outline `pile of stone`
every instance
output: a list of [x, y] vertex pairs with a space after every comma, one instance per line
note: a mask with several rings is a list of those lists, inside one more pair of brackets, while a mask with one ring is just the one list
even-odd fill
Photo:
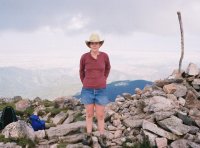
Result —
[[[186, 70], [179, 73], [175, 70], [167, 79], [155, 81], [152, 86], [147, 86], [142, 90], [138, 88], [135, 89], [135, 94], [123, 93], [121, 96], [117, 97], [115, 102], [113, 102], [106, 106], [105, 123], [105, 127], [107, 139], [107, 145], [112, 148], [130, 147], [130, 148], [139, 143], [143, 143], [145, 140], [149, 141], [150, 145], [160, 148], [168, 147], [175, 148], [185, 148], [189, 147], [194, 148], [200, 148], [200, 70], [196, 65], [191, 63]], [[82, 139], [86, 128], [85, 117], [85, 111], [84, 107], [79, 100], [69, 97], [61, 97], [54, 100], [54, 102], [58, 108], [64, 108], [61, 112], [52, 117], [50, 113], [45, 113], [46, 107], [42, 104], [40, 99], [35, 100], [33, 104], [35, 105], [34, 113], [39, 115], [39, 112], [45, 112], [39, 117], [47, 122], [47, 129], [34, 132], [30, 126], [30, 125], [23, 121], [14, 122], [6, 126], [2, 133], [6, 138], [13, 137], [27, 137], [37, 142], [36, 147], [58, 147], [61, 143], [65, 143], [67, 148], [74, 148], [78, 147], [89, 148], [89, 147], [100, 148], [98, 140], [99, 133], [97, 129], [97, 122], [94, 120], [93, 131], [93, 146], [85, 146], [80, 143]], [[17, 109], [24, 109], [30, 107], [30, 103], [23, 100], [16, 102]]]

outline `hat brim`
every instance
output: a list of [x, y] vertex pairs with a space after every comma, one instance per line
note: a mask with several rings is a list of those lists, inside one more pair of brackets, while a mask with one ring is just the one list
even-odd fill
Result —
[[[90, 49], [90, 45], [91, 41], [85, 41], [86, 44]], [[99, 40], [100, 46], [101, 48], [102, 44], [103, 46], [104, 40], [100, 41]]]

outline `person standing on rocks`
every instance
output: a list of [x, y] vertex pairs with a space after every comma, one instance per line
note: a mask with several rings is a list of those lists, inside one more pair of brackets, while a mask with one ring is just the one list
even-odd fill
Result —
[[98, 137], [99, 142], [102, 147], [106, 147], [106, 137], [104, 131], [104, 122], [105, 124], [104, 118], [105, 106], [110, 102], [106, 94], [106, 83], [111, 67], [108, 54], [99, 50], [102, 45], [104, 42], [104, 40], [100, 40], [100, 38], [98, 34], [95, 33], [91, 34], [89, 40], [85, 41], [87, 46], [90, 48], [90, 51], [82, 55], [80, 61], [80, 70], [79, 68], [80, 78], [83, 85], [81, 92], [81, 100], [80, 98], [81, 103], [83, 103], [86, 109], [86, 124], [87, 132], [82, 142], [83, 144], [88, 145], [92, 144], [92, 138], [91, 140], [92, 132], [93, 119], [94, 113], [94, 109], [96, 114], [98, 123], [98, 129], [100, 133], [100, 137]]

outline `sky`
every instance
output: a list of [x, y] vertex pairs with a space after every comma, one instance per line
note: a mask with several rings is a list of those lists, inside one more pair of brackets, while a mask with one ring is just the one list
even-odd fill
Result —
[[108, 53], [111, 61], [112, 70], [126, 71], [128, 73], [138, 73], [138, 78], [150, 79], [154, 79], [161, 75], [165, 76], [172, 72], [173, 69], [177, 68], [180, 55], [180, 29], [177, 15], [177, 11], [181, 11], [184, 31], [185, 47], [185, 53], [182, 66], [186, 67], [190, 61], [200, 65], [198, 58], [200, 55], [200, 44], [199, 40], [200, 28], [200, 1], [198, 0], [114, 0], [35, 0], [0, 0], [0, 67], [7, 66], [13, 66], [25, 68], [35, 68], [72, 67], [77, 71], [79, 64], [80, 56], [84, 53], [89, 51], [85, 44], [85, 40], [88, 40], [90, 34], [94, 32], [99, 33], [101, 37], [106, 43], [99, 49]]

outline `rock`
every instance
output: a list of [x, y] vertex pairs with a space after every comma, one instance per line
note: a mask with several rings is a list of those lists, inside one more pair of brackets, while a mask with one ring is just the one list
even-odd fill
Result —
[[55, 104], [58, 108], [63, 108], [64, 106], [65, 101], [65, 97], [59, 97], [54, 100]]
[[184, 139], [180, 139], [178, 140], [177, 140], [173, 142], [172, 142], [170, 146], [172, 147], [170, 148], [191, 148], [189, 147], [194, 148], [200, 148], [200, 146], [197, 144], [188, 140]]
[[150, 99], [150, 100], [147, 107], [144, 108], [144, 111], [147, 112], [152, 112], [165, 111], [173, 109], [175, 107], [172, 105], [172, 101], [164, 97], [160, 96], [155, 96], [151, 98]]
[[79, 143], [75, 144], [69, 144], [65, 147], [68, 148], [92, 148], [89, 146], [83, 145], [82, 143]]
[[122, 96], [127, 100], [132, 100], [132, 94], [128, 93], [122, 93]]
[[142, 94], [142, 90], [139, 88], [135, 88], [135, 92], [137, 95], [141, 95]]
[[125, 100], [125, 98], [121, 96], [119, 97], [118, 97], [114, 100], [117, 102], [124, 102]]
[[115, 130], [114, 137], [115, 138], [120, 138], [122, 135], [122, 130], [117, 130], [116, 132]]
[[196, 108], [192, 108], [191, 110], [190, 108], [189, 115], [192, 116], [200, 117], [200, 110], [199, 110]]
[[193, 141], [199, 144], [200, 144], [200, 133], [196, 133], [195, 140]]
[[182, 83], [183, 81], [183, 79], [181, 78], [177, 78], [179, 79], [171, 79], [157, 80], [155, 81], [154, 84], [155, 85], [162, 88], [165, 84], [166, 85], [173, 83]]
[[193, 87], [196, 89], [200, 89], [200, 79], [194, 79], [192, 83]]
[[180, 112], [177, 112], [178, 119], [179, 117], [183, 122], [184, 124], [189, 125], [196, 125], [195, 122], [191, 117], [187, 116], [187, 113], [186, 115], [183, 113], [179, 111]]
[[80, 121], [76, 122], [68, 124], [57, 125], [56, 127], [52, 127], [47, 130], [46, 129], [47, 136], [51, 139], [55, 137], [57, 137], [69, 134], [71, 132], [81, 131], [79, 130], [82, 128], [86, 128], [86, 122], [84, 121]]
[[173, 94], [176, 90], [176, 86], [173, 82], [172, 84], [165, 85], [163, 88], [163, 89], [165, 92], [165, 93], [169, 94]]
[[35, 138], [35, 134], [33, 129], [31, 128], [33, 127], [27, 126], [29, 125], [25, 122], [21, 120], [16, 121], [18, 122], [13, 122], [9, 124], [3, 129], [2, 133], [5, 137], [6, 138], [27, 138], [32, 140], [33, 142]]
[[29, 100], [24, 100], [26, 99], [18, 101], [15, 105], [16, 106], [16, 110], [21, 111], [25, 111], [29, 106], [30, 108], [30, 104], [31, 105]]
[[185, 106], [185, 102], [186, 102], [184, 98], [180, 97], [178, 99], [178, 103], [183, 106]]
[[176, 91], [174, 93], [175, 96], [178, 97], [182, 97], [186, 95], [187, 91], [187, 90], [186, 86], [179, 84], [177, 84], [176, 87]]
[[187, 68], [186, 71], [187, 74], [193, 76], [195, 76], [199, 74], [199, 69], [197, 65], [193, 63], [190, 63]]
[[191, 108], [195, 108], [200, 109], [200, 102], [195, 95], [191, 90], [189, 90], [186, 96], [186, 100], [185, 98], [186, 102], [185, 106], [190, 109]]
[[175, 134], [178, 135], [183, 135], [189, 132], [190, 131], [190, 127], [186, 125], [182, 124], [182, 120], [174, 116], [171, 117], [158, 122], [159, 125], [163, 128], [170, 131]]
[[155, 112], [154, 114], [154, 118], [157, 120], [155, 121], [159, 121], [167, 118], [170, 117], [170, 116], [175, 114], [175, 111], [164, 111], [160, 112]]
[[92, 135], [93, 147], [94, 148], [101, 148], [100, 143], [99, 145], [97, 137], [93, 136]]
[[155, 146], [156, 145], [155, 140], [158, 136], [145, 130], [143, 130], [143, 134], [146, 136], [147, 136], [151, 146]]
[[143, 123], [142, 128], [154, 133], [158, 135], [166, 138], [170, 140], [175, 140], [179, 138], [175, 135], [160, 128], [155, 124], [150, 122], [146, 120], [143, 120]]
[[21, 96], [14, 96], [12, 100], [15, 102], [17, 102], [23, 99], [22, 98]]
[[166, 93], [164, 91], [160, 90], [154, 90], [154, 92], [153, 90], [151, 94], [154, 96], [161, 96], [166, 97]]
[[14, 142], [9, 142], [4, 144], [3, 142], [0, 142], [0, 147], [3, 148], [21, 148], [23, 147], [18, 145]]
[[127, 127], [135, 128], [136, 127], [142, 127], [143, 119], [136, 120], [132, 119], [125, 119], [124, 121], [123, 119], [123, 124]]
[[118, 120], [113, 120], [113, 124], [115, 127], [119, 127], [121, 124], [121, 123], [120, 119], [116, 119]]
[[66, 136], [59, 137], [59, 141], [60, 140], [67, 143], [76, 143], [81, 142], [84, 137], [84, 134], [80, 133], [79, 134], [75, 134]]
[[170, 79], [176, 79], [181, 78], [182, 75], [184, 71], [182, 69], [180, 73], [178, 69], [175, 69], [172, 74], [167, 78]]
[[71, 97], [67, 97], [66, 99], [65, 97], [64, 103], [64, 107], [71, 110], [80, 110], [81, 105], [80, 107], [80, 101], [75, 98]]
[[190, 130], [189, 133], [191, 134], [195, 134], [199, 132], [200, 130], [198, 127], [194, 126], [190, 126]]
[[67, 113], [66, 113], [62, 111], [63, 112], [61, 112], [58, 114], [52, 119], [51, 119], [53, 123], [57, 125], [58, 124], [62, 124], [63, 122], [67, 117]]
[[45, 130], [39, 130], [34, 132], [37, 139], [44, 139], [46, 135], [45, 132]]
[[62, 123], [64, 124], [68, 124], [73, 122], [74, 120], [74, 112], [70, 110], [67, 111], [68, 116], [67, 119]]
[[168, 146], [167, 141], [167, 139], [165, 138], [157, 138], [155, 139], [156, 143], [156, 146], [159, 148], [164, 148]]

